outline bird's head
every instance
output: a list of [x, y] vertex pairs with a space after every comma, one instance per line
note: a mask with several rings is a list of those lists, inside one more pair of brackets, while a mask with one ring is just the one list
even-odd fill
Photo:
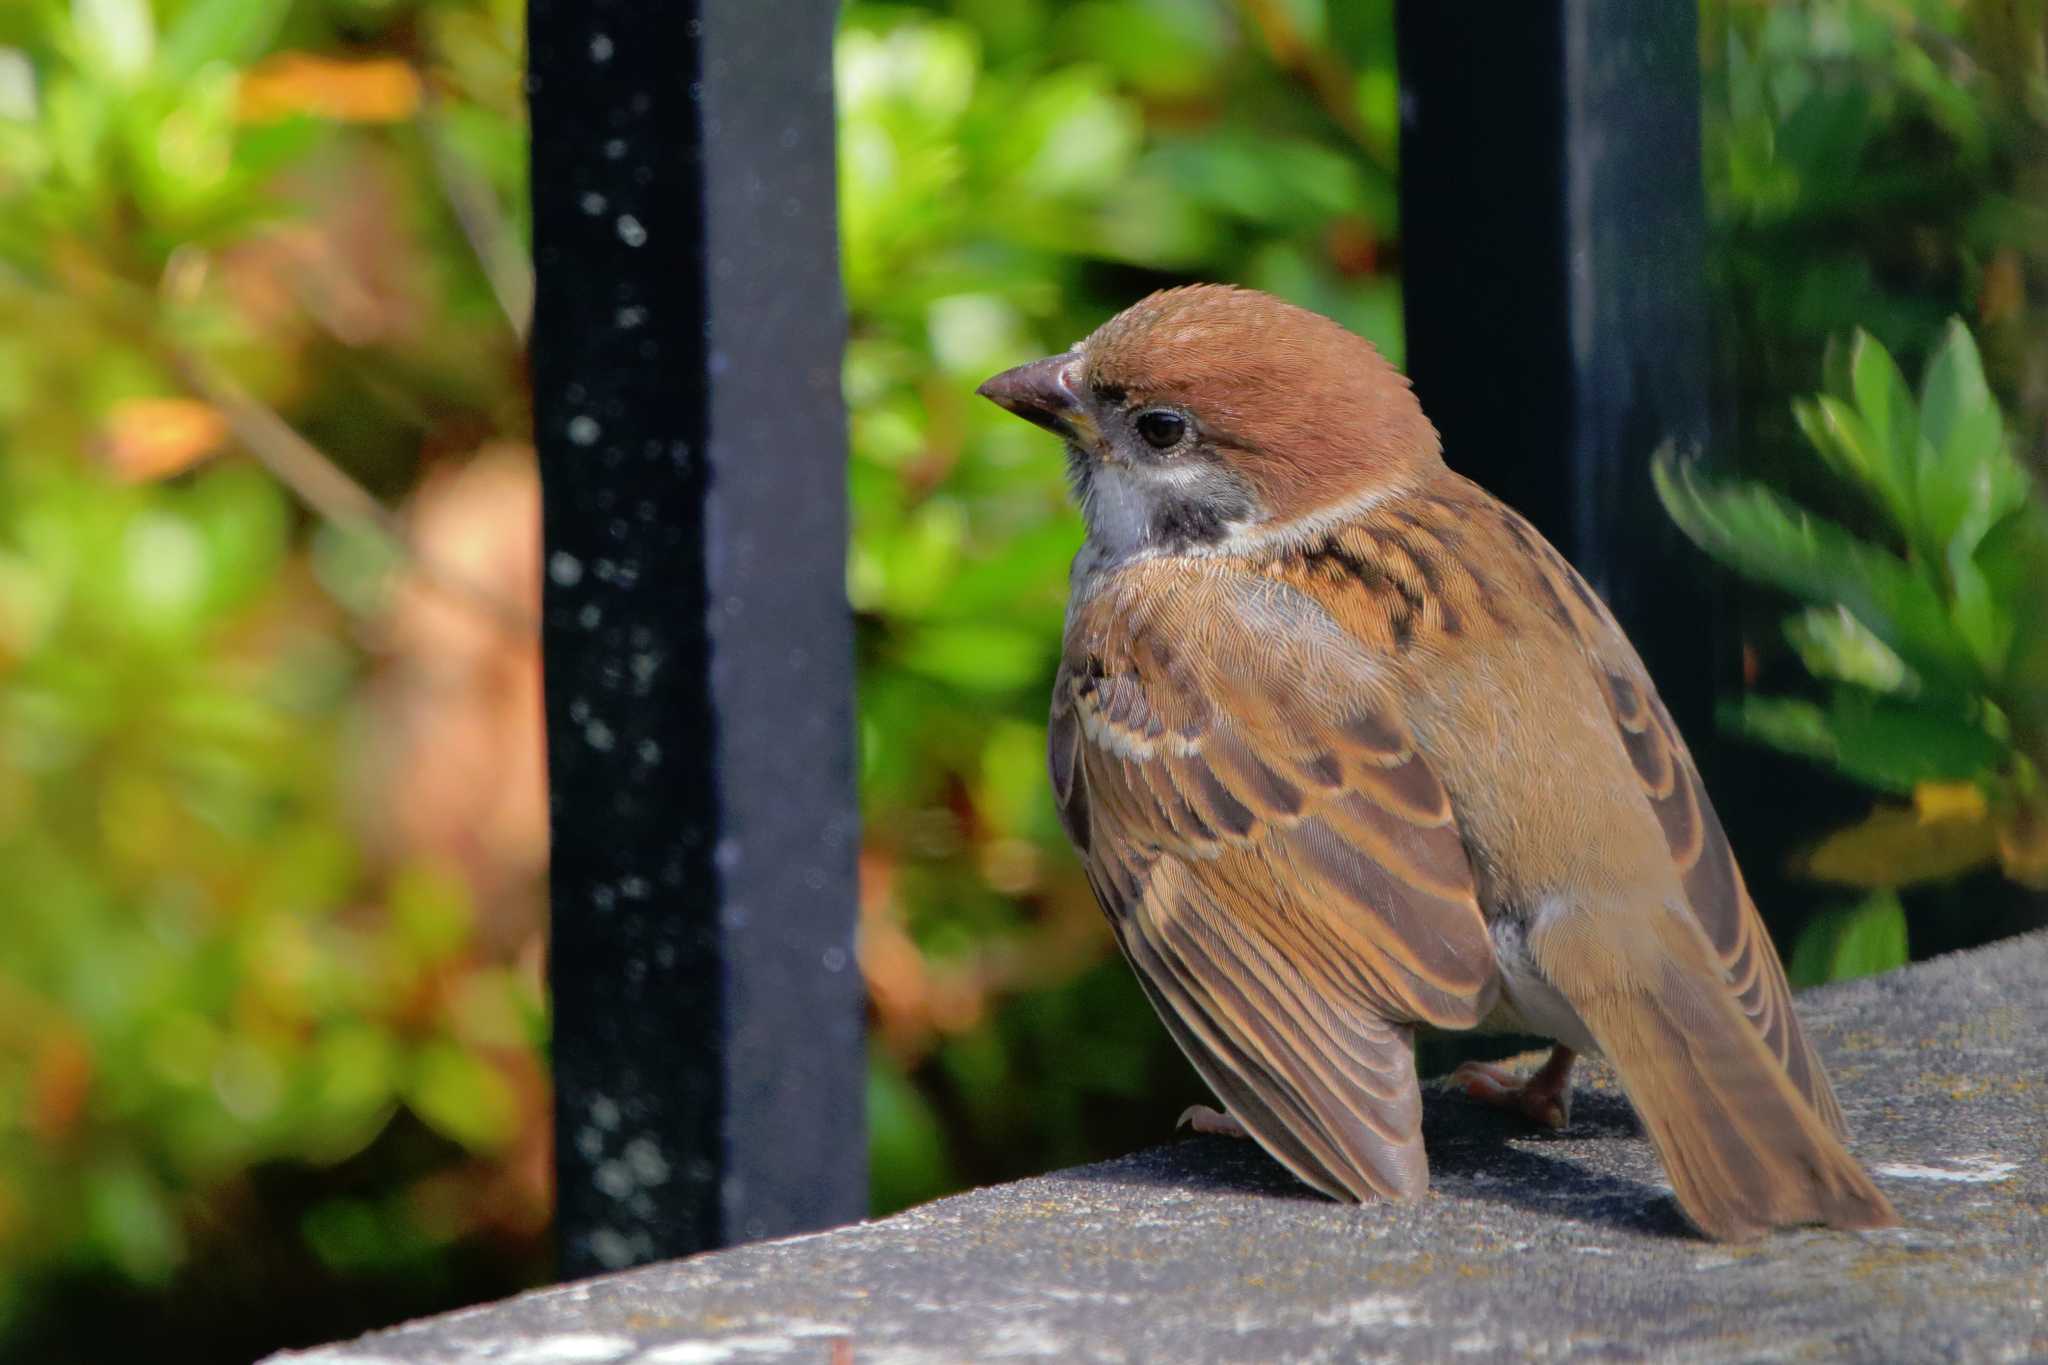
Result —
[[1072, 479], [1093, 539], [1111, 554], [1246, 548], [1345, 514], [1370, 498], [1408, 485], [1440, 461], [1440, 442], [1405, 380], [1371, 344], [1333, 321], [1257, 291], [1200, 284], [1156, 293], [1112, 318], [1069, 351], [998, 374], [977, 391], [1013, 413], [1065, 437]]

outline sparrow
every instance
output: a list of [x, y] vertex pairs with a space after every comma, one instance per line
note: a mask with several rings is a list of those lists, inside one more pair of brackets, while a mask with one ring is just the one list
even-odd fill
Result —
[[1869, 1229], [1897, 1222], [1889, 1202], [1845, 1147], [1843, 1116], [1690, 754], [1628, 640], [1594, 590], [1525, 519], [1444, 464], [1439, 438], [1404, 378], [1366, 341], [1328, 319], [1250, 289], [1201, 284], [1150, 295], [1063, 353], [995, 375], [977, 392], [1062, 438], [1087, 535], [1076, 557], [1049, 725], [1049, 769], [1059, 815], [1126, 957], [1161, 1019], [1227, 1112], [1196, 1110], [1197, 1127], [1248, 1135], [1310, 1187], [1341, 1200], [1416, 1200], [1429, 1184], [1413, 1045], [1418, 1030], [1515, 1031], [1555, 1040], [1549, 1064], [1526, 1080], [1500, 1067], [1465, 1067], [1456, 1078], [1474, 1096], [1561, 1126], [1577, 1053], [1610, 1059], [1691, 1222], [1709, 1238], [1741, 1242], [1790, 1224]]

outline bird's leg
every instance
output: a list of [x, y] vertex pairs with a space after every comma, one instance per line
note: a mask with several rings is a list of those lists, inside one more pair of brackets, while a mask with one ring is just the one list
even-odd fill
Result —
[[1249, 1138], [1250, 1134], [1234, 1116], [1203, 1105], [1192, 1105], [1182, 1112], [1176, 1122], [1175, 1128], [1187, 1127], [1200, 1134], [1216, 1135], [1237, 1138]]
[[1455, 1070], [1450, 1079], [1471, 1098], [1491, 1106], [1520, 1113], [1537, 1124], [1560, 1130], [1569, 1122], [1571, 1095], [1570, 1070], [1576, 1054], [1570, 1049], [1557, 1044], [1545, 1064], [1532, 1076], [1525, 1078], [1506, 1067], [1490, 1063], [1467, 1062]]

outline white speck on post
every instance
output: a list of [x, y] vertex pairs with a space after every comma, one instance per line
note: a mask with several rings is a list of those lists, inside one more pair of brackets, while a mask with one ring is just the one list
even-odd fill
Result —
[[650, 1138], [642, 1136], [631, 1140], [623, 1149], [622, 1158], [635, 1180], [642, 1186], [650, 1187], [666, 1183], [670, 1175], [670, 1168], [658, 1145]]
[[621, 1269], [632, 1262], [632, 1245], [626, 1237], [612, 1229], [599, 1229], [591, 1234], [589, 1241], [591, 1252], [598, 1262], [609, 1269]]

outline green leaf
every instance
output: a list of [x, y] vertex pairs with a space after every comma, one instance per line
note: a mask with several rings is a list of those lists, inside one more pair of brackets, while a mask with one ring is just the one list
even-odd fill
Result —
[[1873, 497], [1881, 511], [1891, 512], [1884, 498], [1882, 474], [1874, 467], [1878, 462], [1873, 438], [1849, 404], [1826, 394], [1810, 400], [1796, 399], [1791, 403], [1795, 419], [1809, 442], [1835, 474]]
[[157, 77], [166, 84], [186, 81], [205, 65], [215, 62], [243, 65], [262, 55], [289, 8], [289, 0], [196, 0], [185, 8], [163, 36], [157, 62]]
[[86, 1220], [88, 1233], [98, 1252], [130, 1278], [155, 1285], [167, 1281], [184, 1254], [183, 1238], [166, 1192], [138, 1163], [119, 1158], [115, 1163], [94, 1168], [86, 1179]]
[[1918, 462], [1919, 420], [1910, 390], [1889, 353], [1872, 336], [1859, 330], [1850, 347], [1850, 372], [1857, 410], [1867, 434], [1869, 473], [1897, 527], [1911, 539], [1918, 539], [1919, 528], [1913, 493]]
[[424, 862], [415, 862], [401, 869], [389, 890], [389, 910], [395, 942], [404, 946], [416, 963], [438, 964], [469, 948], [474, 934], [475, 912], [466, 882], [449, 871]]
[[1717, 720], [1722, 728], [1785, 752], [1830, 764], [1839, 752], [1824, 709], [1816, 704], [1801, 700], [1747, 695], [1734, 702], [1723, 702], [1717, 709]]
[[183, 501], [206, 543], [208, 564], [207, 607], [221, 613], [247, 603], [273, 585], [291, 548], [292, 512], [276, 481], [252, 465], [233, 463], [207, 469], [194, 483]]
[[1840, 688], [1828, 708], [1796, 699], [1747, 696], [1720, 711], [1723, 726], [1755, 741], [1826, 764], [1869, 787], [1908, 795], [1921, 782], [1970, 780], [2001, 767], [2009, 754], [2005, 745], [1934, 698], [1911, 700], [1880, 698], [1858, 689]]
[[1976, 585], [1955, 579], [1990, 527], [2021, 505], [2028, 495], [2028, 477], [2011, 455], [2001, 413], [1985, 380], [1978, 352], [1968, 331], [1959, 320], [1951, 319], [1923, 377], [1921, 422], [1923, 438], [1916, 488], [1928, 553], [1946, 564], [1957, 592], [1967, 593]]
[[933, 625], [916, 630], [900, 654], [900, 667], [964, 690], [976, 692], [1004, 692], [1050, 680], [1056, 641], [1043, 633], [998, 625]]
[[1921, 397], [1921, 429], [1930, 446], [1938, 452], [1947, 448], [1955, 435], [1966, 429], [1966, 424], [1985, 411], [1995, 411], [1994, 400], [1984, 376], [1980, 356], [1968, 330], [1959, 319], [1951, 318], [1924, 374]]
[[1806, 986], [1876, 974], [1904, 965], [1909, 959], [1907, 926], [1904, 911], [1894, 892], [1880, 890], [1855, 906], [1823, 912], [1801, 933], [1787, 968], [1794, 986]]
[[1977, 676], [1971, 654], [1950, 625], [1946, 605], [1926, 578], [1892, 554], [1868, 544], [1761, 485], [1744, 483], [1709, 486], [1699, 481], [1694, 464], [1677, 460], [1667, 447], [1653, 462], [1653, 480], [1666, 510], [1694, 543], [1736, 572], [1784, 590], [1814, 605], [1841, 605], [1921, 675], [1970, 684]]
[[1873, 787], [1907, 793], [1923, 782], [1971, 780], [2002, 767], [2007, 757], [2006, 746], [1938, 699], [1904, 700], [1878, 698], [1855, 689], [1838, 689], [1828, 713], [1828, 724], [1838, 749], [1834, 762], [1845, 773]]
[[878, 1214], [891, 1212], [939, 1195], [954, 1185], [943, 1131], [927, 1100], [878, 1048], [869, 1065], [866, 1095], [869, 1134], [872, 1210]]
[[2006, 603], [1993, 595], [1985, 575], [1960, 541], [1951, 546], [1947, 557], [1952, 599], [1952, 618], [1957, 633], [1963, 638], [1986, 678], [1995, 678], [2003, 673], [2013, 634], [2013, 616]]
[[2042, 720], [2048, 722], [2048, 594], [2040, 589], [2048, 580], [2048, 504], [2034, 499], [1996, 524], [1981, 543], [1974, 560], [1984, 577], [1987, 592], [1998, 601], [2009, 604], [2014, 612], [2013, 649], [2009, 650], [2004, 677], [2008, 698], [2032, 699]]

